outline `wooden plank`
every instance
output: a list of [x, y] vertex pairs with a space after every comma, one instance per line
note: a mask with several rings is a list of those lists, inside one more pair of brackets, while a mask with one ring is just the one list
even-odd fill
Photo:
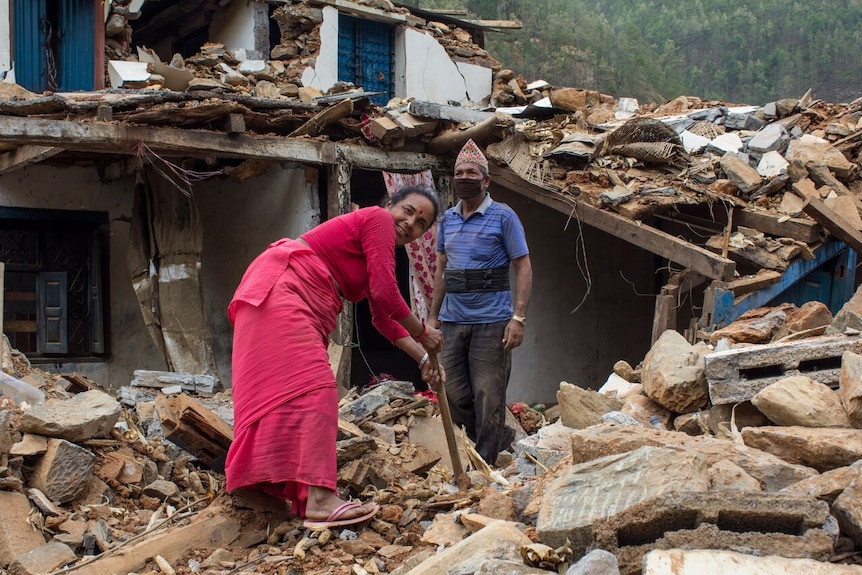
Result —
[[782, 276], [780, 272], [769, 270], [761, 270], [756, 274], [742, 277], [727, 283], [725, 287], [733, 292], [736, 297], [759, 290], [779, 282]]
[[729, 281], [733, 278], [736, 263], [700, 247], [644, 224], [638, 224], [612, 212], [604, 211], [556, 192], [549, 191], [525, 181], [509, 169], [491, 165], [490, 170], [493, 183], [505, 187], [556, 210], [566, 215], [579, 218], [582, 222], [692, 270], [708, 278]]
[[342, 118], [349, 116], [354, 110], [352, 99], [346, 99], [336, 104], [326, 108], [307, 121], [291, 133], [288, 137], [309, 136], [317, 136], [324, 127]]
[[25, 320], [10, 320], [5, 323], [5, 329], [10, 333], [16, 332], [21, 333], [37, 333], [37, 321]]
[[519, 30], [523, 28], [523, 23], [518, 20], [464, 20], [464, 21], [477, 26], [485, 28], [512, 30]]
[[227, 423], [188, 395], [181, 394], [170, 397], [158, 395], [155, 402], [156, 408], [165, 438], [183, 448], [211, 468], [215, 468], [225, 456], [233, 438], [233, 431]]
[[187, 525], [170, 527], [162, 531], [153, 532], [143, 537], [140, 541], [114, 551], [110, 550], [102, 555], [83, 562], [80, 567], [69, 570], [77, 575], [108, 575], [137, 572], [143, 569], [148, 562], [157, 555], [164, 557], [169, 563], [174, 563], [194, 548], [216, 548], [227, 547], [241, 536], [243, 525], [233, 513], [213, 505]]
[[830, 208], [825, 205], [821, 200], [814, 198], [807, 198], [803, 206], [803, 212], [807, 214], [816, 220], [831, 233], [851, 247], [857, 254], [862, 252], [862, 233], [854, 229], [850, 223]]
[[786, 237], [809, 243], [816, 243], [825, 240], [825, 231], [821, 225], [815, 221], [801, 218], [792, 218], [785, 220], [780, 216], [764, 212], [747, 209], [735, 210], [734, 217], [737, 225], [756, 229], [766, 234], [778, 237]]
[[651, 339], [653, 345], [666, 330], [676, 330], [677, 316], [677, 304], [679, 292], [679, 286], [665, 285], [656, 299]]
[[169, 156], [251, 158], [298, 162], [312, 165], [333, 164], [341, 158], [350, 164], [364, 169], [385, 170], [392, 172], [414, 172], [430, 169], [441, 171], [451, 171], [451, 162], [430, 154], [387, 151], [363, 145], [316, 141], [305, 138], [291, 138], [245, 134], [230, 136], [224, 133], [202, 130], [189, 130], [165, 127], [131, 126], [118, 124], [90, 123], [9, 116], [0, 116], [0, 141], [22, 145], [29, 144], [60, 147], [75, 151], [136, 155], [140, 142], [146, 142], [148, 147], [158, 155]]
[[22, 145], [14, 150], [6, 153], [0, 156], [0, 175], [5, 174], [32, 165], [61, 153], [63, 149], [58, 147], [29, 145]]

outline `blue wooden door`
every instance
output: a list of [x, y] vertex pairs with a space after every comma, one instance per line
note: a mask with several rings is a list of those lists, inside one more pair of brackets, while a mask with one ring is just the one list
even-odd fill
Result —
[[355, 18], [341, 14], [339, 20], [338, 63], [338, 80], [352, 83], [368, 92], [382, 92], [382, 94], [371, 98], [372, 102], [384, 106], [393, 95], [394, 89], [393, 69], [394, 50], [393, 27], [384, 23]]

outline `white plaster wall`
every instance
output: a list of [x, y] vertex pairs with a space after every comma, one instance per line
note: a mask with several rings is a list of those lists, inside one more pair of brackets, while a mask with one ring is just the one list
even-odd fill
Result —
[[322, 9], [323, 15], [323, 21], [320, 26], [321, 47], [314, 66], [306, 68], [303, 73], [301, 79], [303, 86], [311, 86], [325, 92], [337, 82], [338, 78], [338, 10], [331, 6], [326, 6]]
[[456, 66], [464, 78], [467, 92], [467, 96], [470, 102], [478, 104], [490, 96], [493, 82], [492, 69], [465, 62], [455, 62]]
[[586, 290], [586, 281], [578, 267], [576, 252], [579, 230], [578, 221], [513, 192], [493, 186], [492, 197], [508, 204], [517, 212], [525, 228], [534, 274], [531, 301], [528, 310], [524, 344], [513, 352], [513, 365], [507, 397], [507, 402], [557, 403], [556, 396], [561, 380], [596, 390], [607, 379], [615, 362], [623, 358], [634, 366], [641, 361], [649, 348], [656, 290], [654, 270], [662, 264], [648, 252], [588, 226], [582, 226], [592, 287], [585, 302], [575, 314], [569, 313], [578, 305]]
[[[445, 103], [450, 100], [468, 103], [467, 81], [458, 66], [451, 60], [443, 47], [431, 36], [407, 27], [403, 36], [403, 54], [399, 56], [400, 50], [396, 50], [396, 76], [403, 77], [403, 84], [399, 81], [396, 85], [403, 85], [403, 93], [398, 96], [441, 103]], [[490, 70], [488, 70], [488, 92], [490, 92]], [[474, 73], [471, 69], [470, 74], [472, 85]]]
[[231, 3], [226, 11], [216, 13], [210, 25], [209, 35], [210, 41], [224, 44], [226, 49], [233, 50], [242, 48], [251, 51], [255, 50], [255, 39], [254, 30], [255, 18], [254, 3], [236, 1]]
[[[218, 178], [196, 185], [194, 192], [200, 214], [204, 235], [201, 259], [201, 274], [205, 311], [212, 332], [215, 355], [224, 384], [229, 386], [232, 330], [226, 315], [227, 306], [248, 264], [273, 241], [283, 237], [295, 237], [314, 226], [319, 218], [317, 195], [317, 171], [289, 166], [275, 168], [262, 176], [240, 183]], [[51, 372], [80, 372], [101, 385], [114, 388], [130, 383], [135, 369], [164, 370], [166, 366], [146, 330], [126, 267], [126, 253], [133, 198], [134, 178], [102, 184], [94, 168], [68, 168], [37, 165], [0, 176], [0, 206], [53, 209], [107, 211], [109, 216], [110, 316], [112, 356], [108, 361], [39, 364], [39, 368]]]
[[10, 0], [0, 0], [0, 72], [9, 70], [11, 66], [11, 27], [9, 7]]

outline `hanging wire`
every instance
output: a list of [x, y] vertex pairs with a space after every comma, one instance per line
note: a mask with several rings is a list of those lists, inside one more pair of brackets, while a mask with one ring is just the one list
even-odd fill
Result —
[[47, 89], [52, 92], [56, 92], [58, 87], [57, 78], [57, 69], [52, 44], [53, 28], [51, 22], [46, 18], [42, 18], [41, 22], [45, 35], [43, 39], [43, 48], [45, 53]]
[[570, 311], [570, 315], [576, 313], [582, 306], [591, 292], [592, 282], [587, 259], [587, 254], [584, 237], [582, 223], [577, 215], [576, 210], [577, 204], [574, 204], [563, 231], [567, 230], [569, 223], [574, 215], [578, 225], [578, 235], [576, 239], [576, 262], [579, 270], [586, 283], [586, 290], [580, 302]]
[[224, 173], [223, 170], [211, 171], [201, 171], [189, 170], [175, 164], [161, 157], [141, 141], [135, 146], [135, 153], [142, 167], [145, 160], [157, 172], [187, 197], [191, 197], [193, 184]]

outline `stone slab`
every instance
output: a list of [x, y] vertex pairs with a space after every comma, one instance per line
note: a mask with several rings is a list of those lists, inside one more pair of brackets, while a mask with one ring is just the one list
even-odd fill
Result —
[[26, 496], [18, 492], [6, 491], [0, 491], [0, 509], [2, 509], [2, 520], [0, 520], [0, 568], [5, 568], [18, 557], [44, 545], [46, 540], [37, 529], [27, 521], [31, 510], [30, 504]]

